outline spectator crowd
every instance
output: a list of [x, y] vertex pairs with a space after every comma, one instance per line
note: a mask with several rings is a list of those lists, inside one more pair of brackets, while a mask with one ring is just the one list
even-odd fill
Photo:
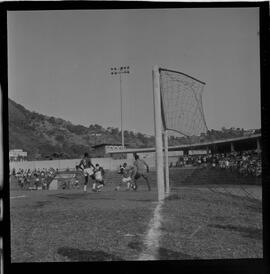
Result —
[[53, 168], [33, 169], [34, 170], [28, 169], [24, 169], [20, 168], [16, 171], [14, 167], [11, 171], [10, 176], [11, 176], [16, 179], [18, 184], [21, 189], [37, 189], [35, 190], [42, 189], [48, 189], [50, 183], [55, 176], [57, 174], [58, 170]]
[[[194, 166], [209, 167], [214, 168], [227, 169], [238, 172], [241, 176], [253, 176], [260, 177], [262, 172], [261, 161], [261, 154], [253, 150], [249, 151], [242, 152], [221, 153], [210, 155], [197, 155], [181, 156], [177, 162], [175, 166], [180, 167], [184, 167], [190, 165]], [[169, 166], [172, 167], [172, 164]]]
[[[196, 155], [180, 156], [174, 167], [179, 167], [194, 166], [206, 168], [216, 168], [233, 171], [243, 176], [247, 176], [260, 177], [262, 172], [261, 154], [254, 150], [249, 151], [241, 152], [220, 153], [205, 155]], [[58, 169], [51, 168], [35, 169], [19, 169], [16, 171], [14, 167], [10, 172], [10, 180], [15, 179], [21, 189], [45, 190], [48, 189], [51, 182], [59, 172]], [[76, 173], [71, 180], [78, 189], [79, 186], [79, 179], [77, 175], [78, 169], [76, 166]], [[172, 168], [174, 164], [170, 163], [170, 168]]]

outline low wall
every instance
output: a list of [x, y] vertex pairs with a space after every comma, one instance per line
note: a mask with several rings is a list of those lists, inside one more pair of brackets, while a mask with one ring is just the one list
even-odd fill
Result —
[[[74, 169], [79, 164], [81, 159], [67, 159], [65, 160], [57, 160], [35, 161], [12, 162], [10, 162], [10, 169], [15, 168], [17, 171], [19, 168], [26, 169], [31, 169], [31, 170], [35, 169], [52, 168], [61, 170], [70, 169]], [[134, 161], [133, 155], [128, 155], [127, 159], [123, 159], [101, 158], [92, 158], [92, 162], [94, 165], [97, 163], [105, 169], [110, 170], [118, 170], [119, 166], [126, 162], [128, 165], [132, 165]], [[143, 154], [138, 153], [141, 159], [144, 159], [151, 169], [155, 167], [155, 153], [151, 153]], [[177, 161], [178, 157], [174, 156], [169, 156], [169, 164], [172, 162], [174, 166]]]
[[[31, 170], [35, 169], [52, 168], [62, 170], [69, 168], [70, 169], [75, 169], [76, 165], [78, 165], [79, 164], [81, 159], [69, 159], [65, 160], [58, 160], [36, 161], [32, 161], [14, 162], [10, 162], [10, 169], [16, 168], [14, 169], [18, 170], [19, 168], [26, 169], [31, 169]], [[92, 162], [94, 165], [97, 163], [103, 167], [105, 169], [113, 170], [117, 170], [122, 163], [126, 162], [129, 164], [131, 164], [134, 162], [130, 160], [132, 159], [121, 159], [101, 158], [92, 158]]]

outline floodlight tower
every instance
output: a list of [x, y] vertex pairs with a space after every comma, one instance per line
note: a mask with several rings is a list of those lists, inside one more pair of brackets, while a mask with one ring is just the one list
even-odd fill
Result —
[[111, 75], [119, 75], [120, 87], [120, 96], [121, 114], [121, 126], [122, 144], [122, 148], [124, 148], [124, 138], [123, 121], [123, 107], [122, 102], [123, 104], [122, 96], [123, 98], [122, 91], [122, 79], [121, 75], [124, 74], [129, 74], [129, 66], [122, 66], [120, 67], [112, 67], [111, 70]]

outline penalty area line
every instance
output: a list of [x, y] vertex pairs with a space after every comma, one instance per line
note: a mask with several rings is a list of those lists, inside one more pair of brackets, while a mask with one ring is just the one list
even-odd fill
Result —
[[143, 243], [146, 248], [145, 249], [139, 256], [139, 260], [156, 260], [157, 258], [161, 233], [160, 229], [162, 216], [161, 215], [161, 210], [163, 203], [163, 201], [159, 201], [154, 211], [154, 215], [149, 224], [149, 228], [147, 233], [144, 239]]

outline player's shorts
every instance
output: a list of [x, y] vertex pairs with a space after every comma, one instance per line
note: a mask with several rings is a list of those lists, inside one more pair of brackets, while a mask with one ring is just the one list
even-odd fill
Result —
[[105, 185], [104, 180], [98, 181], [96, 179], [96, 182], [100, 185], [104, 186]]
[[146, 176], [146, 172], [137, 172], [134, 177], [135, 180], [139, 179], [141, 176]]
[[84, 171], [84, 176], [88, 176], [86, 175], [92, 176], [94, 173], [92, 168], [85, 168]]
[[122, 178], [122, 183], [127, 183], [132, 181], [131, 177], [125, 177], [127, 178]]
[[104, 182], [103, 178], [95, 178], [95, 181], [99, 183], [104, 184]]

